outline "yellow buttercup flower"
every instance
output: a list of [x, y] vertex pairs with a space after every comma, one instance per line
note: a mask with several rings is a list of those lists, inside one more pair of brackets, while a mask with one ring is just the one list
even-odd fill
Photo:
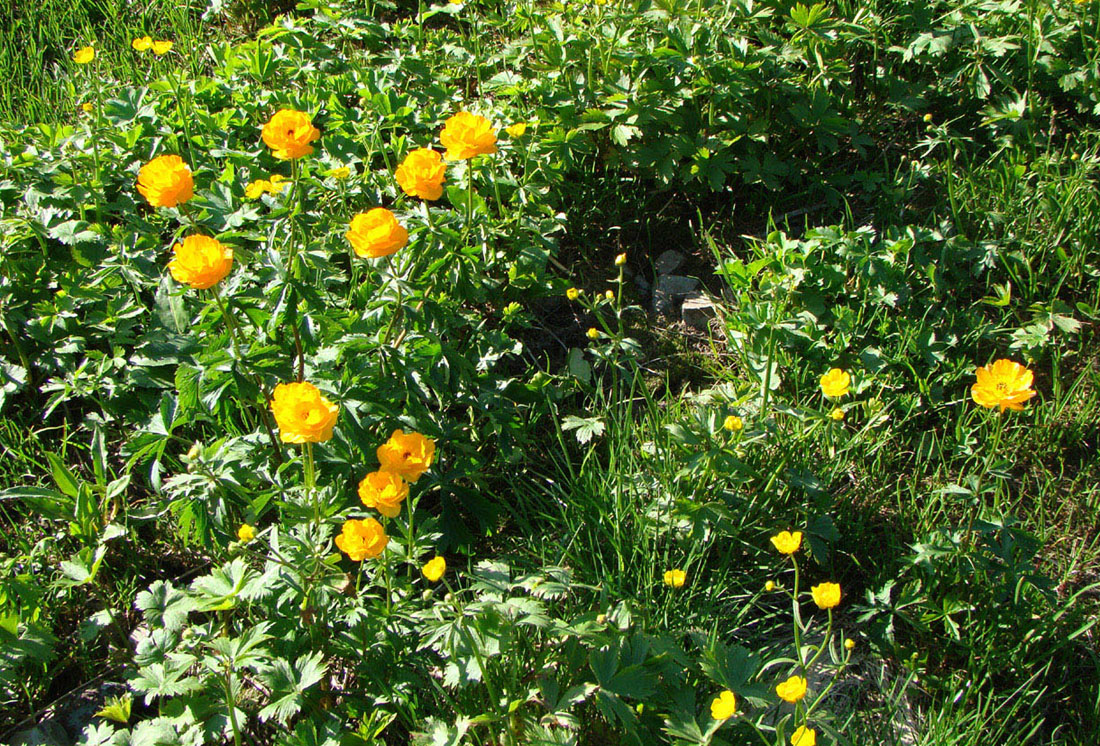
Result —
[[237, 538], [243, 543], [249, 542], [255, 538], [256, 532], [254, 527], [248, 524], [242, 524], [237, 531]]
[[675, 588], [681, 588], [685, 584], [686, 578], [685, 570], [679, 569], [672, 569], [664, 572], [663, 580], [665, 585]]
[[465, 160], [481, 154], [493, 154], [497, 152], [496, 137], [489, 119], [463, 111], [454, 115], [448, 119], [440, 135], [440, 142], [447, 149], [444, 156], [448, 161]]
[[444, 558], [440, 556], [436, 556], [422, 567], [422, 574], [428, 581], [433, 582], [439, 581], [445, 572], [446, 568], [446, 563]]
[[524, 135], [528, 126], [526, 122], [519, 122], [506, 127], [505, 130], [511, 138], [518, 138]]
[[771, 542], [780, 553], [790, 555], [796, 552], [800, 547], [803, 534], [799, 531], [792, 532], [786, 531], [782, 531], [771, 538]]
[[348, 178], [351, 173], [350, 167], [344, 166], [330, 169], [326, 173], [326, 175], [340, 180]]
[[429, 148], [420, 148], [410, 152], [396, 170], [395, 177], [402, 190], [408, 195], [431, 201], [437, 200], [442, 196], [446, 167], [439, 153]]
[[795, 675], [790, 677], [776, 686], [777, 695], [786, 702], [793, 703], [800, 701], [805, 696], [807, 689], [807, 680], [799, 676]]
[[207, 236], [197, 234], [185, 237], [181, 244], [176, 244], [173, 248], [174, 257], [167, 267], [176, 281], [198, 290], [210, 288], [226, 277], [231, 270], [233, 259], [233, 251], [215, 239]]
[[580, 291], [576, 288], [569, 288], [566, 292], [566, 297], [571, 301], [576, 301], [580, 295]]
[[845, 419], [845, 412], [842, 408], [836, 407], [829, 413], [829, 417], [835, 421], [841, 421]]
[[306, 113], [292, 109], [283, 109], [274, 114], [262, 128], [262, 139], [271, 150], [276, 158], [282, 160], [294, 160], [311, 154], [315, 151], [310, 143], [320, 138], [320, 131], [312, 124], [310, 116]]
[[981, 406], [986, 408], [999, 407], [1001, 413], [1007, 408], [1017, 411], [1023, 410], [1023, 404], [1037, 394], [1031, 387], [1033, 383], [1033, 373], [1025, 367], [1013, 361], [1001, 358], [990, 365], [978, 368], [976, 372], [977, 382], [972, 386], [971, 393], [973, 400]]
[[399, 224], [393, 213], [387, 209], [379, 207], [370, 210], [366, 213], [357, 214], [353, 219], [345, 236], [359, 257], [378, 258], [391, 255], [406, 245], [408, 238], [408, 231]]
[[609, 289], [605, 291], [605, 299], [612, 302], [615, 298], [615, 293], [613, 290]]
[[805, 726], [799, 726], [792, 734], [790, 741], [792, 746], [816, 746], [816, 732], [812, 729]]
[[839, 603], [841, 598], [841, 589], [838, 583], [824, 582], [811, 588], [812, 597], [817, 606], [822, 609], [828, 609], [836, 607]]
[[345, 522], [340, 535], [336, 537], [335, 542], [338, 548], [345, 553], [354, 561], [360, 562], [365, 559], [377, 557], [383, 552], [388, 543], [389, 539], [382, 525], [376, 519], [368, 518], [364, 520], [351, 519]]
[[255, 199], [267, 192], [270, 182], [263, 180], [256, 180], [249, 183], [245, 189], [245, 196], [249, 199]]
[[772, 592], [775, 590], [776, 586], [775, 582], [771, 580], [767, 580], [764, 585], [765, 592]]
[[145, 52], [152, 48], [153, 44], [153, 40], [149, 35], [144, 37], [133, 39], [131, 46], [135, 50], [139, 52]]
[[396, 429], [386, 443], [378, 448], [376, 454], [381, 465], [381, 470], [391, 472], [400, 476], [410, 483], [415, 483], [430, 467], [434, 458], [435, 444], [433, 440], [419, 433], [414, 432], [406, 433], [401, 429]]
[[616, 256], [614, 262], [615, 266], [621, 266], [625, 265], [627, 258], [626, 253], [621, 253]]
[[315, 386], [307, 382], [277, 384], [273, 393], [271, 407], [280, 431], [280, 437], [283, 442], [294, 443], [314, 443], [330, 440], [339, 412], [339, 407], [325, 398]]
[[82, 65], [92, 62], [95, 56], [95, 49], [91, 46], [86, 46], [73, 53], [73, 61]]
[[162, 155], [145, 164], [139, 171], [137, 189], [153, 207], [174, 207], [191, 199], [193, 195], [193, 178], [190, 170], [178, 155]]
[[728, 415], [723, 422], [723, 428], [731, 432], [737, 432], [743, 430], [743, 421], [740, 417], [733, 415]]
[[409, 488], [401, 476], [392, 472], [378, 471], [367, 474], [361, 481], [358, 488], [358, 493], [361, 500], [366, 507], [376, 509], [383, 515], [389, 518], [395, 518], [400, 512], [401, 504], [409, 495]]
[[84, 102], [86, 103], [81, 104], [81, 109], [86, 113], [90, 113], [94, 111], [94, 107], [92, 103], [88, 102]]
[[820, 387], [822, 392], [826, 397], [833, 398], [841, 397], [845, 395], [849, 392], [850, 376], [847, 372], [837, 368], [833, 368], [820, 377]]
[[152, 44], [152, 50], [155, 55], [160, 56], [171, 50], [173, 46], [173, 42], [169, 41], [154, 41]]
[[711, 718], [716, 721], [723, 721], [728, 719], [736, 713], [737, 707], [736, 697], [731, 691], [725, 690], [712, 700], [710, 707]]
[[594, 328], [589, 328], [586, 333], [587, 337], [591, 340], [595, 341], [600, 338], [600, 333], [598, 329]]
[[856, 643], [854, 639], [850, 638], [846, 638], [843, 643], [845, 649], [851, 651], [856, 647]]

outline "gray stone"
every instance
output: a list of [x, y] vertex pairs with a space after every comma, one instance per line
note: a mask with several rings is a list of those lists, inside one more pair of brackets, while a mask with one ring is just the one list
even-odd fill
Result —
[[658, 277], [653, 295], [653, 311], [660, 315], [672, 315], [675, 311], [676, 303], [695, 290], [699, 283], [698, 279], [676, 275], [664, 275]]
[[10, 742], [10, 746], [72, 746], [73, 742], [63, 727], [55, 720], [49, 719], [32, 728], [21, 731], [15, 734]]
[[675, 271], [683, 264], [685, 257], [682, 253], [672, 250], [667, 250], [659, 255], [655, 263], [655, 269], [658, 276], [670, 274]]
[[710, 318], [716, 316], [716, 310], [713, 304], [706, 295], [698, 291], [693, 291], [686, 296], [681, 307], [681, 319], [687, 326], [697, 329], [706, 329]]

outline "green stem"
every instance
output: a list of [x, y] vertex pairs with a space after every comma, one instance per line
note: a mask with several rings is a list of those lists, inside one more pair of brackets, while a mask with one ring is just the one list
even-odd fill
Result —
[[408, 576], [411, 581], [414, 577], [417, 561], [415, 554], [415, 544], [414, 521], [416, 502], [414, 498], [409, 497], [409, 507], [407, 528], [408, 530], [408, 561], [409, 565], [408, 572]]
[[320, 523], [320, 503], [315, 488], [315, 468], [312, 443], [308, 442], [303, 444], [303, 463], [305, 483], [305, 488], [311, 499], [314, 509], [314, 519], [315, 527], [319, 527]]
[[[277, 463], [282, 464], [282, 452], [273, 430], [268, 413], [268, 397], [264, 390], [263, 383], [259, 375], [253, 372], [252, 378], [260, 394], [264, 399], [264, 404], [260, 406], [259, 411], [260, 419], [268, 436], [275, 454]], [[235, 319], [229, 312], [221, 296], [219, 286], [215, 284], [212, 288], [213, 295], [230, 334], [231, 342], [235, 359], [240, 361], [244, 366], [244, 361], [240, 354], [239, 333]]]
[[179, 70], [174, 70], [172, 74], [168, 76], [176, 93], [176, 103], [178, 115], [182, 122], [184, 130], [187, 150], [188, 162], [193, 170], [195, 167], [194, 156], [192, 148], [192, 139], [189, 120], [189, 115], [182, 110], [184, 98], [182, 92]]
[[806, 664], [807, 669], [812, 668], [813, 665], [821, 655], [825, 649], [831, 636], [833, 624], [833, 613], [831, 607], [828, 611], [828, 620], [827, 627], [823, 641], [815, 654]]
[[392, 612], [392, 595], [391, 576], [389, 564], [389, 553], [383, 548], [382, 559], [382, 568], [386, 593], [385, 603], [387, 616]]
[[801, 631], [799, 623], [799, 609], [798, 596], [800, 577], [799, 569], [797, 561], [792, 553], [791, 558], [794, 568], [794, 586], [792, 594], [793, 620], [793, 628], [797, 659], [799, 664], [801, 675], [805, 676], [806, 668], [802, 655], [801, 636]]
[[301, 279], [295, 261], [297, 254], [297, 247], [295, 239], [295, 218], [301, 207], [300, 190], [300, 172], [298, 159], [291, 159], [292, 175], [292, 190], [293, 198], [290, 202], [289, 208], [290, 212], [287, 219], [289, 224], [288, 236], [289, 246], [288, 251], [287, 270], [288, 275], [292, 275], [297, 279]]
[[93, 187], [95, 191], [95, 208], [97, 224], [102, 225], [102, 177], [98, 133], [101, 127], [102, 107], [101, 87], [98, 74], [93, 76], [95, 80], [95, 112], [94, 125], [92, 133], [93, 155], [95, 171], [95, 177]]
[[228, 660], [226, 666], [225, 692], [228, 714], [233, 734], [235, 746], [242, 746], [240, 729], [236, 718], [234, 698], [232, 692], [232, 669]]

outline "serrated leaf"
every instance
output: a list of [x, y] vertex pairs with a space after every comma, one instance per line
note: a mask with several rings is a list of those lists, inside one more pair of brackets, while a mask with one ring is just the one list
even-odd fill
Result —
[[583, 445], [591, 441], [593, 437], [602, 436], [605, 431], [606, 425], [599, 417], [586, 418], [582, 418], [572, 415], [568, 415], [563, 419], [561, 427], [565, 431], [575, 431], [575, 436], [578, 442]]
[[284, 659], [276, 659], [263, 677], [271, 689], [271, 702], [259, 711], [259, 718], [265, 721], [273, 718], [278, 721], [284, 723], [301, 710], [304, 691], [318, 682], [324, 677], [327, 667], [323, 661], [323, 654], [319, 651], [312, 654], [299, 657], [293, 666]]
[[121, 696], [108, 698], [103, 708], [94, 713], [95, 716], [111, 720], [126, 725], [130, 719], [132, 706], [132, 696], [128, 693]]
[[135, 607], [142, 611], [145, 621], [152, 627], [156, 628], [160, 627], [175, 630], [182, 628], [190, 611], [195, 607], [192, 601], [180, 590], [174, 588], [170, 582], [156, 581], [145, 591], [140, 592], [135, 600]]

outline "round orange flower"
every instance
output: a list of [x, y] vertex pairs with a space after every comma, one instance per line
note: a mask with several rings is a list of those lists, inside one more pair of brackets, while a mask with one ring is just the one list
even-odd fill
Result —
[[1025, 367], [1013, 361], [1000, 359], [988, 366], [978, 368], [976, 372], [977, 381], [972, 387], [971, 392], [973, 400], [982, 407], [989, 408], [996, 406], [1003, 412], [1006, 408], [1018, 411], [1023, 410], [1023, 404], [1037, 394], [1031, 387], [1033, 383], [1033, 373]]
[[312, 154], [314, 150], [310, 143], [320, 138], [320, 131], [312, 125], [310, 115], [293, 109], [283, 109], [273, 115], [263, 128], [262, 138], [266, 145], [271, 148], [275, 157], [282, 160], [293, 160]]
[[469, 159], [480, 154], [493, 154], [497, 152], [496, 142], [497, 138], [490, 121], [486, 118], [463, 111], [456, 114], [448, 119], [440, 135], [440, 141], [447, 150], [444, 157], [450, 161]]
[[327, 441], [332, 437], [333, 428], [338, 416], [339, 407], [325, 398], [315, 386], [307, 382], [279, 384], [274, 390], [271, 405], [272, 410], [279, 428], [282, 441], [290, 443], [311, 443]]
[[345, 553], [354, 561], [360, 562], [365, 559], [377, 557], [383, 552], [389, 541], [383, 526], [376, 520], [371, 517], [364, 520], [351, 519], [345, 522], [340, 535], [336, 537], [335, 542], [338, 548]]
[[145, 164], [139, 171], [138, 182], [138, 190], [153, 207], [174, 207], [191, 199], [193, 195], [193, 178], [190, 170], [178, 155], [162, 155]]
[[377, 449], [377, 456], [381, 464], [381, 470], [399, 475], [409, 482], [414, 484], [430, 467], [434, 457], [435, 445], [433, 440], [417, 432], [404, 433], [402, 429], [396, 429], [386, 443]]
[[215, 239], [204, 235], [191, 235], [184, 238], [183, 242], [173, 247], [174, 257], [167, 267], [175, 280], [194, 289], [206, 289], [215, 285], [227, 276], [231, 270], [233, 259], [233, 251]]
[[378, 258], [391, 255], [407, 244], [408, 232], [397, 220], [393, 213], [385, 208], [377, 207], [354, 217], [345, 236], [358, 256], [369, 258]]
[[437, 200], [442, 196], [446, 165], [442, 161], [440, 154], [432, 149], [420, 148], [410, 152], [396, 170], [395, 175], [398, 184], [407, 195], [419, 197], [431, 201]]
[[389, 518], [395, 518], [400, 512], [401, 503], [409, 496], [409, 488], [401, 476], [393, 472], [377, 471], [366, 475], [359, 484], [358, 493], [363, 504], [369, 508], [377, 509], [381, 514]]

